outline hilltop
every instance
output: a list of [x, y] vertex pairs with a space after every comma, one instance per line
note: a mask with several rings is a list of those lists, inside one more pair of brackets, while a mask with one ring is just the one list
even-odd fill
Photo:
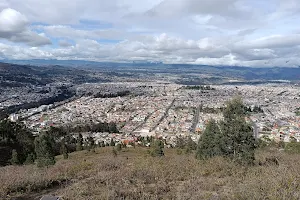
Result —
[[125, 149], [114, 158], [111, 147], [103, 148], [97, 148], [95, 153], [83, 151], [71, 153], [68, 160], [63, 160], [61, 156], [56, 157], [57, 163], [51, 167], [40, 169], [34, 165], [18, 166], [8, 166], [0, 168], [0, 178], [2, 182], [0, 189], [1, 199], [11, 199], [8, 197], [17, 197], [24, 200], [34, 199], [46, 194], [54, 194], [65, 199], [75, 199], [79, 200], [90, 199], [299, 199], [299, 183], [300, 155], [281, 152], [274, 148], [259, 150], [256, 155], [256, 160], [254, 166], [242, 166], [219, 157], [203, 161], [196, 160], [193, 154], [180, 154], [177, 149], [165, 149], [165, 157], [151, 157], [148, 153], [148, 148], [137, 147]]

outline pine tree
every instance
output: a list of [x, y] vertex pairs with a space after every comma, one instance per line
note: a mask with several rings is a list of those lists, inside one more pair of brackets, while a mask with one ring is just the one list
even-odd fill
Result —
[[236, 98], [231, 101], [227, 103], [227, 106], [223, 112], [224, 120], [221, 124], [222, 139], [223, 141], [221, 148], [223, 155], [231, 158], [237, 161], [245, 163], [252, 163], [254, 159], [254, 154], [256, 146], [256, 142], [253, 133], [252, 127], [246, 122], [245, 117], [245, 112], [243, 108], [244, 106], [240, 98]]
[[191, 137], [188, 137], [187, 140], [186, 144], [187, 143], [186, 145], [188, 149], [189, 148], [191, 150], [196, 150], [197, 146], [197, 144], [193, 141]]
[[20, 163], [18, 158], [18, 154], [16, 150], [14, 148], [12, 151], [12, 158], [10, 160], [11, 164], [14, 165], [18, 165]]
[[219, 128], [218, 125], [215, 120], [211, 119], [208, 123], [206, 128], [204, 132], [201, 136], [199, 140], [197, 148], [196, 157], [199, 159], [204, 159], [219, 155], [221, 155], [221, 133]]
[[200, 159], [204, 159], [219, 155], [227, 157], [239, 162], [248, 164], [253, 162], [254, 158], [254, 153], [256, 146], [256, 142], [254, 138], [252, 129], [250, 125], [246, 123], [245, 116], [246, 116], [244, 106], [240, 98], [236, 98], [229, 102], [223, 112], [224, 120], [220, 122], [219, 126], [214, 120], [210, 120], [203, 134], [199, 140], [197, 150], [196, 157]]
[[65, 140], [65, 138], [63, 138], [61, 142], [60, 152], [63, 156], [64, 159], [68, 159], [68, 151], [67, 146]]
[[37, 137], [35, 139], [35, 151], [37, 158], [37, 166], [39, 167], [43, 167], [56, 164], [55, 163], [54, 150], [54, 146], [55, 142], [53, 138], [48, 134], [46, 133], [42, 133]]
[[151, 156], [155, 157], [159, 157], [164, 156], [164, 150], [163, 152], [164, 145], [162, 141], [160, 140], [153, 140], [151, 147], [152, 145], [152, 151], [150, 152]]
[[25, 162], [25, 164], [33, 164], [35, 159], [35, 157], [33, 153], [31, 153], [27, 155]]
[[80, 133], [77, 139], [76, 146], [76, 151], [82, 151], [83, 149], [82, 144], [83, 146], [83, 137], [81, 133]]

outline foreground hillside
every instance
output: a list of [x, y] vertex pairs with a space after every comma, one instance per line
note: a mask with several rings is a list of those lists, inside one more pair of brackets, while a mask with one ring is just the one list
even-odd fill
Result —
[[110, 146], [96, 149], [95, 153], [84, 151], [72, 153], [67, 161], [57, 156], [57, 163], [51, 167], [40, 169], [34, 165], [20, 166], [9, 166], [0, 168], [0, 195], [1, 199], [11, 199], [11, 197], [19, 197], [15, 199], [36, 199], [45, 194], [54, 194], [70, 200], [75, 199], [79, 200], [94, 199], [300, 199], [300, 194], [299, 172], [300, 168], [300, 155], [281, 152], [276, 149], [257, 151], [255, 165], [248, 167], [241, 166], [218, 157], [207, 161], [199, 161], [194, 158], [194, 154], [181, 154], [175, 149], [165, 149], [165, 157], [150, 157], [147, 148], [128, 148], [123, 150], [115, 157]]

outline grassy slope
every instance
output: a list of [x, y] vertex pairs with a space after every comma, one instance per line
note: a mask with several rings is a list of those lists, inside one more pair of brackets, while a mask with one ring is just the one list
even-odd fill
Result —
[[[24, 166], [9, 166], [0, 168], [0, 199], [5, 199], [7, 195], [24, 197], [24, 199], [31, 199], [45, 193], [55, 194], [71, 200], [102, 199], [300, 199], [300, 155], [290, 155], [276, 151], [258, 151], [256, 165], [247, 168], [227, 161], [222, 158], [215, 158], [205, 162], [195, 160], [193, 155], [176, 155], [176, 149], [165, 149], [165, 158], [153, 158], [147, 155], [147, 148], [128, 149], [114, 158], [110, 147], [96, 149], [96, 153], [77, 152], [71, 154], [67, 161], [58, 156], [56, 165], [45, 169], [37, 169], [34, 165]], [[279, 165], [266, 162], [266, 158], [275, 156], [279, 161]]]

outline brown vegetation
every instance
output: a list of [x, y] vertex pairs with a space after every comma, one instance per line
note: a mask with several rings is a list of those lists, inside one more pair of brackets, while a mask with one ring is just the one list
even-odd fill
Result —
[[0, 168], [0, 199], [10, 199], [10, 197], [28, 197], [26, 199], [33, 199], [39, 195], [47, 193], [54, 194], [70, 200], [103, 199], [300, 199], [300, 155], [281, 152], [276, 149], [272, 150], [259, 150], [256, 154], [255, 164], [251, 166], [242, 166], [220, 157], [216, 157], [205, 161], [196, 160], [193, 154], [177, 154], [175, 149], [165, 149], [165, 157], [152, 157], [147, 152], [147, 148], [134, 148], [122, 150], [117, 157], [113, 156], [111, 147], [96, 149], [96, 153], [83, 151], [70, 154], [69, 159], [65, 160], [61, 156], [57, 157], [57, 163], [51, 167], [40, 169], [34, 165], [20, 166], [8, 166]]

